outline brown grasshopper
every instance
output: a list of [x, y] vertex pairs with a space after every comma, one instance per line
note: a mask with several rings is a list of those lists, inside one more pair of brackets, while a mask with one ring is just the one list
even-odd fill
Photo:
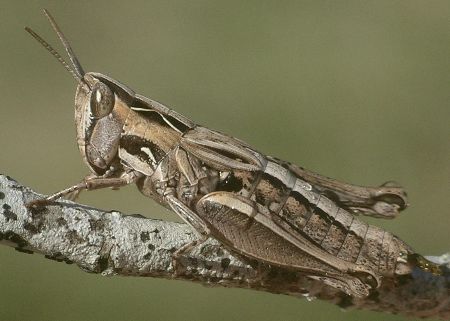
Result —
[[300, 272], [311, 278], [318, 279], [353, 296], [360, 297], [368, 296], [370, 290], [378, 287], [383, 276], [400, 275], [411, 271], [407, 259], [413, 252], [408, 245], [389, 232], [358, 220], [355, 215], [359, 213], [376, 217], [391, 218], [407, 206], [406, 195], [402, 188], [391, 183], [376, 187], [362, 187], [340, 182], [311, 172], [290, 163], [261, 154], [242, 141], [196, 124], [178, 113], [153, 100], [133, 92], [130, 88], [110, 77], [96, 72], [85, 73], [68, 42], [50, 14], [43, 10], [63, 45], [71, 61], [71, 66], [46, 42], [29, 28], [25, 29], [60, 61], [78, 82], [75, 98], [75, 120], [79, 150], [91, 173], [79, 183], [43, 199], [30, 202], [29, 206], [44, 205], [65, 196], [74, 199], [80, 191], [110, 187], [115, 188], [134, 183], [142, 193], [177, 213], [202, 236], [215, 238], [231, 251], [245, 258]]

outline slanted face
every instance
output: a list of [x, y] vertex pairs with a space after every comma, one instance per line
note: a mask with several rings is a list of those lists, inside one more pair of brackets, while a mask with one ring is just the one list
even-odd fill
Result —
[[86, 73], [83, 77], [83, 82], [78, 85], [75, 98], [75, 119], [77, 130], [77, 141], [79, 148], [84, 160], [94, 174], [98, 175], [103, 175], [110, 166], [112, 162], [117, 155], [120, 136], [126, 117], [128, 109], [124, 103], [108, 84], [103, 80], [92, 73]]

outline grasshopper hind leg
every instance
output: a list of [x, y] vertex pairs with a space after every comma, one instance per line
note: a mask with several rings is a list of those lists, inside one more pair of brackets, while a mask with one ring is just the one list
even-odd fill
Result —
[[317, 279], [344, 292], [349, 295], [356, 297], [366, 297], [370, 290], [379, 286], [378, 278], [373, 271], [339, 259], [324, 251], [306, 240], [299, 239], [300, 235], [292, 235], [279, 225], [273, 224], [273, 221], [269, 218], [270, 214], [261, 212], [252, 201], [228, 192], [214, 192], [204, 196], [197, 204], [197, 212], [210, 227], [215, 238], [234, 253], [248, 259], [252, 259], [289, 270], [298, 272], [310, 278]]

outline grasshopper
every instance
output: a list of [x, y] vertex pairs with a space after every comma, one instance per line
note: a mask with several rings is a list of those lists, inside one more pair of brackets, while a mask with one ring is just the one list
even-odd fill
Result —
[[177, 213], [204, 238], [215, 238], [233, 253], [247, 259], [299, 272], [310, 278], [320, 280], [354, 297], [364, 297], [380, 285], [382, 277], [406, 274], [411, 270], [407, 257], [414, 253], [409, 246], [389, 232], [358, 220], [355, 216], [359, 213], [376, 217], [391, 218], [407, 207], [406, 192], [396, 184], [388, 183], [378, 187], [363, 187], [340, 182], [309, 171], [290, 163], [260, 153], [243, 141], [199, 125], [156, 101], [138, 94], [122, 83], [104, 74], [84, 71], [69, 43], [48, 11], [43, 10], [68, 54], [71, 66], [45, 41], [30, 28], [25, 29], [52, 54], [72, 75], [78, 83], [75, 98], [75, 120], [79, 150], [91, 173], [80, 182], [48, 197], [30, 202], [28, 206], [46, 205], [64, 196], [74, 200], [80, 191], [104, 188], [117, 188], [134, 183], [141, 193]]

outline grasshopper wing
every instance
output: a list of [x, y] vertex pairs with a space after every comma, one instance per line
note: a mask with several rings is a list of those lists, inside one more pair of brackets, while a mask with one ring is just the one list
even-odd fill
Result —
[[395, 182], [387, 182], [378, 187], [369, 187], [359, 186], [342, 182], [316, 173], [305, 169], [293, 164], [269, 157], [270, 160], [276, 162], [292, 171], [298, 177], [310, 183], [318, 191], [334, 201], [341, 207], [347, 209], [350, 213], [357, 214], [361, 214], [378, 218], [392, 219], [408, 206], [407, 197], [405, 190]]

